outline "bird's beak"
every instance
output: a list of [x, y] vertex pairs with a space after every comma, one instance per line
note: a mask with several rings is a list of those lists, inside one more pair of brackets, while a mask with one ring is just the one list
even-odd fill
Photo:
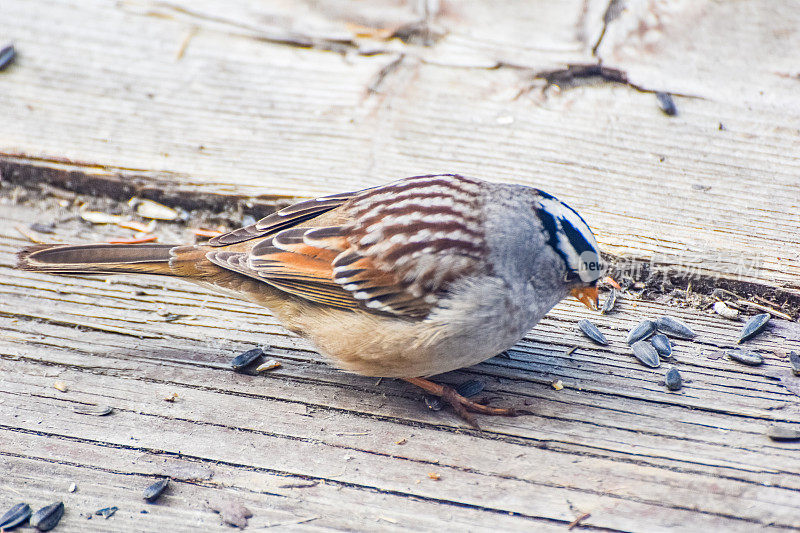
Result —
[[597, 310], [599, 307], [599, 292], [597, 287], [593, 286], [589, 287], [582, 287], [573, 289], [571, 293], [573, 296], [591, 310]]

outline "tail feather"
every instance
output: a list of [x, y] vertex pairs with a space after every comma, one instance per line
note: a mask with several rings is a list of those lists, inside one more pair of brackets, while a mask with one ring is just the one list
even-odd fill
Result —
[[124, 273], [173, 274], [169, 263], [171, 256], [170, 251], [176, 245], [168, 244], [154, 244], [150, 243], [137, 245], [101, 244], [75, 245], [43, 244], [28, 247], [17, 253], [18, 268], [32, 271], [70, 273]]

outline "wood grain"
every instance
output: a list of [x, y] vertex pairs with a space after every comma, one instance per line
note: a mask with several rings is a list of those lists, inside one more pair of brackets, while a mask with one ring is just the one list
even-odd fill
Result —
[[[429, 411], [417, 391], [399, 381], [366, 379], [333, 370], [308, 344], [288, 334], [266, 310], [164, 278], [54, 276], [16, 271], [12, 254], [28, 242], [14, 226], [56, 220], [56, 234], [39, 236], [59, 242], [91, 242], [135, 235], [132, 231], [80, 223], [73, 200], [19, 201], [39, 182], [121, 200], [148, 195], [184, 206], [275, 205], [295, 198], [351, 190], [414, 174], [452, 172], [535, 185], [566, 200], [587, 218], [605, 250], [705, 279], [735, 279], [800, 297], [800, 163], [800, 109], [797, 97], [800, 6], [763, 0], [670, 2], [579, 0], [557, 2], [229, 1], [5, 0], [0, 35], [14, 42], [20, 56], [0, 77], [0, 451], [0, 511], [21, 500], [36, 506], [65, 501], [64, 530], [157, 531], [230, 530], [210, 508], [214, 502], [236, 501], [254, 512], [248, 528], [378, 530], [560, 531], [588, 512], [576, 529], [607, 531], [712, 531], [795, 530], [800, 527], [800, 444], [771, 442], [764, 434], [771, 423], [800, 429], [800, 379], [789, 370], [788, 351], [800, 351], [800, 323], [773, 319], [768, 331], [746, 344], [766, 358], [763, 367], [745, 367], [722, 355], [735, 342], [741, 323], [693, 309], [672, 307], [624, 294], [612, 315], [594, 315], [570, 301], [561, 303], [514, 349], [478, 366], [439, 377], [451, 385], [479, 378], [492, 405], [522, 405], [532, 414], [514, 419], [481, 419], [482, 433], [467, 429], [449, 410]], [[675, 354], [685, 387], [672, 393], [662, 384], [668, 365], [652, 370], [638, 364], [623, 339], [642, 317], [678, 316], [699, 333], [694, 342], [676, 341]], [[262, 375], [235, 374], [228, 367], [232, 356], [259, 345], [283, 367]], [[583, 78], [548, 87], [542, 76], [599, 63], [619, 71], [624, 84]], [[144, 504], [140, 491], [158, 476], [171, 476], [172, 487], [157, 505]], [[579, 318], [591, 318], [612, 343], [597, 348], [574, 327]], [[157, 231], [162, 243], [191, 241], [184, 225], [161, 223]], [[677, 118], [660, 112], [653, 91], [675, 92]], [[102, 418], [76, 414], [74, 409], [89, 404], [111, 405], [115, 413]], [[112, 504], [120, 510], [108, 520], [90, 514]]]
[[[652, 7], [660, 23], [640, 36], [630, 30], [644, 14], [638, 3], [607, 24], [607, 65], [630, 70], [637, 85], [650, 90], [683, 91], [700, 97], [677, 97], [678, 117], [665, 117], [658, 109], [653, 95], [624, 85], [588, 85], [569, 90], [544, 89], [533, 77], [545, 70], [594, 61], [591, 51], [603, 27], [603, 8], [571, 1], [545, 10], [533, 4], [520, 12], [488, 11], [479, 2], [447, 7], [431, 22], [445, 27], [445, 36], [430, 46], [359, 39], [347, 22], [373, 27], [395, 27], [418, 16], [402, 7], [381, 16], [359, 4], [254, 4], [232, 1], [223, 16], [213, 3], [147, 2], [9, 2], [5, 20], [20, 52], [17, 63], [0, 77], [0, 103], [8, 116], [0, 126], [0, 152], [7, 161], [51, 166], [59, 162], [89, 175], [102, 171], [119, 177], [124, 185], [134, 177], [156, 180], [157, 187], [227, 194], [304, 196], [350, 190], [413, 174], [456, 171], [492, 179], [534, 184], [568, 201], [585, 215], [607, 250], [710, 275], [756, 282], [800, 294], [800, 257], [796, 247], [800, 213], [797, 154], [800, 150], [800, 113], [791, 104], [798, 81], [790, 69], [798, 10], [788, 5], [778, 10], [755, 0], [723, 6], [716, 2], [682, 3], [665, 14]], [[770, 51], [771, 62], [763, 64], [722, 44], [727, 40], [760, 43], [759, 57]], [[732, 21], [746, 20], [751, 13], [781, 21], [774, 31], [764, 35], [755, 22], [734, 31]], [[294, 28], [313, 42], [293, 47], [290, 36], [272, 35], [276, 28]], [[653, 59], [662, 52], [671, 60], [655, 75]], [[730, 85], [732, 68], [748, 72], [747, 77]], [[686, 35], [707, 35], [693, 51]], [[460, 65], [435, 56], [460, 57]], [[181, 58], [175, 54], [191, 34]], [[742, 60], [759, 68], [743, 70]]]
[[[764, 367], [748, 368], [720, 356], [722, 348], [733, 344], [739, 325], [714, 316], [626, 298], [615, 314], [597, 317], [565, 301], [506, 356], [440, 378], [450, 384], [480, 378], [494, 404], [524, 405], [533, 414], [515, 419], [482, 419], [483, 432], [468, 430], [449, 411], [431, 412], [424, 407], [419, 393], [401, 382], [362, 378], [332, 370], [307, 344], [285, 333], [268, 311], [165, 278], [55, 276], [12, 270], [12, 252], [25, 243], [12, 229], [15, 225], [53, 215], [52, 206], [22, 206], [5, 199], [0, 244], [0, 400], [5, 415], [0, 426], [0, 456], [10, 475], [2, 480], [9, 493], [37, 504], [60, 498], [68, 504], [67, 522], [105, 530], [146, 529], [157, 523], [180, 531], [220, 524], [204, 502], [218, 498], [236, 500], [255, 512], [251, 527], [315, 518], [298, 526], [320, 528], [436, 529], [442, 523], [461, 523], [466, 528], [523, 530], [561, 528], [588, 511], [584, 526], [614, 531], [693, 530], [698, 525], [736, 531], [797, 528], [800, 461], [797, 443], [774, 443], [763, 434], [773, 422], [800, 428], [800, 403], [790, 388], [799, 381], [788, 370], [787, 350], [800, 348], [796, 323], [776, 320], [769, 332], [747, 344], [767, 358]], [[677, 394], [663, 386], [664, 367], [653, 371], [638, 364], [623, 343], [628, 330], [641, 318], [665, 313], [682, 318], [700, 333], [695, 342], [676, 342], [677, 363], [686, 384]], [[257, 344], [284, 365], [277, 371], [255, 376], [232, 373], [227, 364], [234, 355]], [[78, 232], [101, 241], [123, 230], [70, 221], [59, 224], [53, 240], [73, 240]], [[173, 477], [172, 490], [158, 506], [144, 505], [139, 493], [155, 476]], [[591, 317], [611, 340], [610, 347], [596, 348], [574, 328], [577, 317]], [[73, 409], [89, 404], [111, 405], [115, 412], [103, 418], [76, 414]], [[112, 504], [121, 510], [107, 522], [86, 521], [85, 514]], [[162, 224], [162, 239], [172, 239], [177, 227]], [[74, 480], [81, 488], [74, 495], [63, 492]], [[55, 380], [67, 383], [66, 394], [53, 388]], [[558, 392], [550, 384], [559, 378], [566, 387]]]

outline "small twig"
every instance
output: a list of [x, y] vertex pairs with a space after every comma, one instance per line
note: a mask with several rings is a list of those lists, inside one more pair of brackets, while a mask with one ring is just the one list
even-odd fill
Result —
[[575, 527], [579, 525], [584, 520], [590, 517], [592, 515], [591, 514], [587, 512], [579, 516], [568, 525], [568, 530], [572, 530]]
[[793, 320], [792, 317], [784, 313], [763, 305], [747, 300], [738, 300], [736, 304], [752, 307], [768, 313], [774, 316], [785, 319], [791, 321]]

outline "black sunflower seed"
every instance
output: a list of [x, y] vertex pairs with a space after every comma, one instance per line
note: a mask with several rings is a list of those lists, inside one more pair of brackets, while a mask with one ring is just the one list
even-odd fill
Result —
[[596, 343], [603, 345], [608, 345], [609, 343], [605, 337], [593, 323], [586, 319], [582, 319], [577, 323], [580, 329], [585, 335]]
[[792, 370], [794, 374], [800, 376], [800, 356], [797, 352], [791, 351], [789, 354], [789, 359]]
[[0, 71], [5, 70], [14, 60], [16, 56], [16, 52], [13, 44], [10, 44], [0, 50]]
[[469, 398], [474, 396], [478, 394], [483, 390], [485, 386], [484, 382], [476, 380], [468, 380], [460, 385], [456, 388], [456, 392], [462, 396]]
[[230, 363], [231, 368], [235, 371], [240, 371], [251, 365], [255, 361], [263, 354], [263, 350], [260, 348], [254, 348], [243, 353], [234, 358]]
[[669, 116], [673, 116], [677, 115], [677, 109], [673, 99], [670, 93], [664, 92], [656, 92], [656, 96], [659, 104], [659, 106], [663, 113]]
[[14, 506], [1, 517], [0, 518], [0, 530], [5, 531], [13, 528], [25, 522], [31, 515], [31, 509], [29, 505], [25, 503], [20, 503]]
[[667, 388], [672, 391], [678, 391], [682, 386], [682, 379], [679, 372], [676, 368], [671, 367], [666, 374], [665, 381]]
[[608, 314], [614, 309], [616, 301], [617, 293], [616, 289], [612, 288], [609, 293], [605, 300], [603, 305], [600, 311], [601, 314]]
[[731, 359], [747, 365], [756, 366], [763, 363], [763, 358], [760, 354], [742, 349], [732, 349], [724, 352]]
[[696, 333], [685, 324], [677, 319], [667, 316], [661, 316], [656, 321], [656, 328], [661, 332], [671, 336], [680, 338], [691, 339], [695, 337]]
[[657, 334], [650, 338], [650, 342], [656, 350], [661, 358], [670, 358], [672, 351], [672, 347], [670, 342], [668, 338], [663, 334]]
[[768, 428], [766, 433], [769, 438], [776, 441], [791, 441], [800, 440], [800, 429], [798, 429], [777, 425], [773, 425]]
[[107, 519], [111, 517], [115, 514], [118, 509], [118, 507], [114, 506], [112, 506], [95, 511], [95, 515], [97, 515], [102, 516]]
[[438, 396], [426, 395], [424, 397], [424, 402], [427, 408], [433, 411], [440, 411], [443, 407], [443, 402]]
[[629, 332], [627, 339], [627, 343], [631, 345], [648, 337], [654, 333], [656, 329], [655, 323], [651, 320], [643, 320]]
[[737, 343], [740, 343], [751, 338], [760, 332], [766, 325], [770, 319], [770, 314], [766, 313], [762, 313], [754, 316], [749, 319], [742, 328]]
[[164, 478], [152, 484], [145, 489], [143, 493], [143, 497], [147, 502], [152, 503], [156, 501], [167, 487], [169, 483], [169, 478]]
[[58, 524], [64, 513], [64, 506], [63, 502], [57, 502], [37, 510], [31, 517], [30, 520], [30, 525], [36, 528], [40, 531], [48, 531], [52, 529]]
[[74, 408], [73, 412], [79, 414], [97, 416], [104, 416], [113, 413], [113, 408], [109, 406], [105, 405], [82, 405]]
[[660, 365], [659, 355], [653, 345], [645, 341], [637, 341], [631, 345], [634, 354], [639, 361], [646, 366], [653, 368], [658, 368]]

